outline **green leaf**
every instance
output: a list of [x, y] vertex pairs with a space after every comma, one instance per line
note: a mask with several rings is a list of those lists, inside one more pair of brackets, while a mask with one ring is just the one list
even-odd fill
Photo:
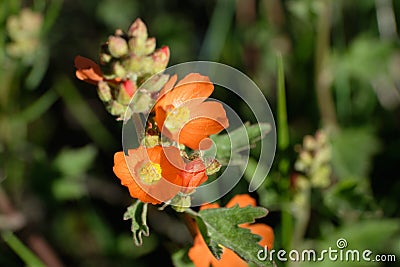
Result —
[[177, 267], [194, 267], [194, 266], [193, 262], [189, 259], [188, 254], [188, 250], [186, 249], [180, 249], [172, 254], [172, 261], [174, 266]]
[[271, 266], [272, 262], [263, 262], [257, 258], [257, 254], [262, 248], [258, 243], [261, 239], [259, 235], [252, 234], [250, 230], [237, 226], [244, 223], [252, 223], [257, 218], [265, 217], [268, 212], [265, 208], [248, 206], [241, 208], [237, 205], [231, 208], [206, 209], [201, 211], [197, 214], [196, 219], [200, 232], [213, 255], [218, 259], [220, 259], [224, 247], [231, 249], [247, 262], [253, 262], [261, 266]]
[[41, 117], [44, 113], [48, 111], [51, 106], [55, 103], [58, 98], [58, 94], [57, 96], [54, 90], [49, 90], [45, 93], [39, 98], [15, 116], [15, 120], [18, 120], [22, 122], [27, 123], [31, 122]]
[[231, 156], [231, 152], [234, 153], [244, 149], [248, 148], [248, 146], [254, 144], [261, 139], [267, 134], [271, 131], [271, 125], [267, 123], [261, 123], [257, 124], [247, 124], [243, 127], [239, 127], [228, 134], [223, 134], [213, 135], [209, 137], [213, 140], [217, 147], [217, 159], [222, 161], [229, 160]]
[[55, 197], [59, 200], [65, 200], [78, 199], [86, 195], [87, 192], [85, 184], [81, 181], [77, 180], [73, 180], [68, 177], [64, 177], [63, 179], [57, 180], [53, 182], [52, 187], [52, 191]]
[[0, 234], [5, 243], [25, 262], [26, 266], [31, 267], [44, 267], [45, 265], [31, 250], [22, 243], [20, 239], [11, 232], [9, 231], [2, 231]]
[[379, 150], [379, 143], [371, 128], [366, 127], [364, 128], [351, 128], [342, 130], [332, 138], [332, 164], [337, 175], [340, 179], [353, 178], [364, 178], [368, 176], [368, 172], [371, 165], [372, 156]]
[[123, 220], [127, 220], [131, 219], [132, 221], [131, 230], [133, 234], [134, 242], [136, 246], [140, 246], [143, 244], [142, 235], [147, 236], [149, 236], [149, 228], [147, 225], [147, 203], [144, 203], [139, 200], [136, 201], [136, 202], [127, 208], [127, 210], [124, 215]]
[[32, 67], [25, 80], [25, 86], [30, 90], [32, 90], [37, 89], [44, 76], [45, 75], [48, 68], [49, 62], [49, 53], [47, 49], [42, 47], [36, 51], [36, 54], [33, 62], [32, 63]]
[[76, 177], [81, 174], [87, 171], [93, 163], [97, 153], [96, 148], [90, 145], [81, 148], [75, 149], [64, 149], [59, 153], [54, 162], [55, 166], [61, 171], [63, 175], [72, 177]]

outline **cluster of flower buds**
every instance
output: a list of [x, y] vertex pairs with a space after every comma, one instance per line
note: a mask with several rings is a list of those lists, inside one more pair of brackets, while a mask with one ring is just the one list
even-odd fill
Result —
[[42, 27], [43, 22], [43, 18], [40, 13], [36, 13], [29, 9], [23, 9], [19, 15], [15, 15], [11, 16], [7, 19], [6, 27], [8, 35], [11, 41], [6, 48], [7, 53], [11, 56], [17, 58], [27, 58], [28, 61], [35, 53], [40, 44], [40, 35]]
[[312, 187], [319, 188], [324, 188], [328, 187], [331, 183], [331, 179], [330, 179], [332, 171], [330, 163], [331, 161], [331, 147], [327, 135], [324, 131], [320, 130], [313, 136], [308, 135], [304, 137], [303, 141], [303, 145], [298, 147], [297, 149], [299, 156], [294, 166], [297, 171], [302, 172], [304, 176], [308, 178], [310, 182]]
[[[94, 62], [79, 56], [75, 61], [75, 65], [77, 69], [77, 77], [90, 83], [97, 84], [99, 97], [105, 104], [109, 112], [120, 119], [122, 119], [133, 96], [139, 87], [151, 76], [165, 69], [168, 63], [170, 54], [168, 46], [156, 49], [156, 39], [148, 37], [147, 28], [141, 19], [136, 19], [129, 29], [127, 33], [120, 29], [116, 30], [114, 35], [108, 37], [107, 42], [101, 45], [100, 54], [100, 59], [101, 67], [98, 67]], [[141, 99], [136, 105], [142, 105], [146, 99]]]

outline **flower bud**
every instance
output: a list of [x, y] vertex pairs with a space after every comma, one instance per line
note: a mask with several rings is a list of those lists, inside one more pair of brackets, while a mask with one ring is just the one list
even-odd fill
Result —
[[145, 40], [137, 38], [131, 38], [128, 43], [129, 45], [129, 51], [137, 56], [141, 56], [145, 55]]
[[123, 87], [123, 84], [121, 84], [120, 87], [117, 98], [117, 100], [120, 104], [127, 105], [128, 105], [131, 99], [131, 97], [126, 91]]
[[39, 37], [39, 36], [43, 21], [43, 17], [40, 13], [36, 13], [29, 9], [23, 9], [20, 14], [15, 16], [11, 16], [7, 19], [7, 23], [6, 27], [9, 35], [14, 41], [18, 41], [30, 39]]
[[128, 45], [125, 39], [121, 37], [110, 36], [108, 40], [108, 47], [110, 52], [113, 57], [118, 58], [119, 58], [127, 54], [128, 52]]
[[146, 40], [141, 39], [137, 38], [131, 38], [128, 43], [130, 52], [131, 52], [138, 56], [145, 56], [150, 54], [154, 52], [156, 46], [156, 42], [155, 38], [150, 38]]
[[123, 78], [127, 75], [127, 73], [125, 69], [121, 64], [120, 62], [115, 62], [113, 66], [113, 70], [114, 74], [118, 77]]
[[142, 59], [139, 57], [133, 54], [123, 61], [123, 65], [128, 72], [131, 73], [139, 73], [143, 67], [144, 64]]
[[170, 55], [169, 47], [167, 46], [165, 46], [155, 51], [152, 56], [153, 64], [153, 69], [154, 73], [156, 73], [165, 69], [168, 63]]
[[103, 81], [99, 81], [97, 90], [99, 97], [102, 101], [107, 102], [112, 100], [111, 90], [107, 82]]
[[157, 92], [161, 90], [161, 89], [166, 83], [169, 79], [169, 75], [165, 74], [159, 74], [155, 76], [145, 82], [142, 86], [142, 88], [150, 92]]
[[149, 54], [153, 53], [156, 47], [156, 39], [154, 38], [148, 38], [145, 43], [145, 47], [144, 52], [145, 55], [149, 55]]
[[213, 160], [209, 163], [207, 164], [206, 173], [207, 175], [211, 175], [216, 173], [220, 170], [222, 165], [218, 162], [219, 161], [215, 159]]
[[155, 147], [153, 146], [159, 145], [159, 136], [157, 135], [146, 135], [143, 140], [144, 144], [143, 145], [148, 148]]
[[178, 194], [171, 200], [171, 204], [172, 208], [176, 210], [178, 212], [183, 212], [189, 208], [191, 204], [191, 199], [189, 195], [184, 195]]
[[136, 37], [136, 38], [144, 40], [147, 39], [148, 35], [147, 34], [147, 28], [146, 26], [140, 18], [139, 18], [135, 20], [135, 21], [130, 27], [128, 31], [129, 38], [130, 37]]
[[136, 84], [134, 83], [130, 80], [127, 80], [123, 82], [122, 85], [123, 88], [130, 97], [132, 97], [134, 94], [137, 88], [136, 89]]
[[143, 93], [139, 91], [139, 92], [136, 93], [132, 101], [132, 105], [131, 106], [132, 109], [135, 113], [139, 113], [148, 112], [154, 104], [155, 100], [154, 100], [147, 94]]
[[106, 53], [101, 53], [100, 56], [100, 60], [103, 64], [108, 63], [111, 61], [112, 57], [110, 54]]
[[316, 170], [310, 178], [312, 186], [318, 188], [327, 188], [330, 184], [330, 180], [329, 178], [331, 174], [331, 168], [327, 165], [322, 165]]
[[124, 33], [122, 29], [116, 29], [114, 35], [115, 36], [122, 36], [120, 37], [124, 36]]
[[121, 104], [116, 101], [111, 101], [107, 108], [110, 113], [115, 116], [123, 116], [124, 113], [127, 107]]

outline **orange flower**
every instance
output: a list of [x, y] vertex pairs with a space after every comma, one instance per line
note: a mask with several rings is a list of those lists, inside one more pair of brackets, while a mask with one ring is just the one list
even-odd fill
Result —
[[182, 186], [185, 188], [180, 192], [187, 194], [191, 193], [193, 190], [208, 179], [208, 177], [206, 173], [206, 168], [202, 160], [198, 158], [197, 158], [185, 164], [185, 167], [183, 172], [182, 170], [180, 174], [182, 178]]
[[87, 58], [80, 56], [76, 56], [74, 62], [76, 70], [76, 77], [79, 79], [89, 83], [97, 85], [98, 82], [103, 80], [103, 75], [101, 71], [100, 66], [93, 61]]
[[183, 78], [174, 88], [174, 85], [177, 80], [177, 75], [172, 76], [160, 92], [160, 96], [154, 108], [155, 114], [155, 120], [159, 129], [163, 134], [171, 139], [187, 146], [193, 149], [198, 149], [202, 140], [208, 137], [212, 134], [216, 134], [229, 126], [225, 111], [222, 105], [215, 101], [204, 102], [212, 93], [214, 89], [213, 85], [207, 77], [196, 73], [192, 73]]
[[[210, 263], [214, 267], [246, 267], [249, 265], [230, 249], [224, 248], [222, 256], [220, 260], [216, 259], [209, 250], [199, 231], [194, 240], [194, 245], [189, 251], [189, 257], [194, 263], [195, 267], [209, 267]], [[269, 249], [273, 247], [274, 235], [272, 228], [264, 224], [256, 223], [254, 224], [242, 224], [241, 227], [250, 229], [253, 234], [257, 234], [263, 238], [259, 243], [263, 248], [266, 245]], [[247, 194], [237, 195], [230, 200], [226, 207], [232, 207], [237, 204], [241, 207], [244, 207], [249, 205], [254, 206], [256, 205], [256, 201]], [[219, 204], [213, 203], [201, 207], [201, 209], [218, 208]]]
[[158, 204], [168, 200], [175, 196], [179, 191], [182, 184], [182, 179], [180, 173], [184, 166], [179, 150], [175, 147], [165, 147], [157, 146], [150, 148], [141, 147], [129, 150], [127, 155], [122, 152], [117, 152], [114, 156], [114, 165], [113, 170], [116, 176], [121, 180], [121, 184], [128, 187], [130, 194], [133, 198], [137, 198], [143, 202]]

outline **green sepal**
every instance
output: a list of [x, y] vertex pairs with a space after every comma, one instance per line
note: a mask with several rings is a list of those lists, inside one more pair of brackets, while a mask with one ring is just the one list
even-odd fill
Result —
[[218, 208], [202, 210], [196, 214], [196, 221], [200, 232], [205, 242], [214, 256], [220, 260], [224, 247], [228, 248], [232, 250], [247, 262], [253, 262], [260, 266], [272, 266], [272, 262], [266, 261], [262, 261], [256, 257], [258, 252], [263, 249], [258, 243], [261, 239], [260, 235], [252, 234], [250, 230], [239, 226], [240, 224], [249, 223], [253, 223], [258, 218], [266, 216], [268, 212], [265, 208], [248, 206], [242, 208], [237, 205], [230, 208]]
[[128, 207], [126, 212], [124, 213], [123, 220], [127, 220], [131, 219], [132, 221], [131, 230], [133, 234], [133, 236], [134, 242], [136, 246], [141, 246], [143, 243], [142, 235], [147, 236], [149, 236], [150, 233], [149, 228], [147, 224], [147, 209], [148, 203], [144, 203], [139, 200], [138, 199], [135, 203]]

